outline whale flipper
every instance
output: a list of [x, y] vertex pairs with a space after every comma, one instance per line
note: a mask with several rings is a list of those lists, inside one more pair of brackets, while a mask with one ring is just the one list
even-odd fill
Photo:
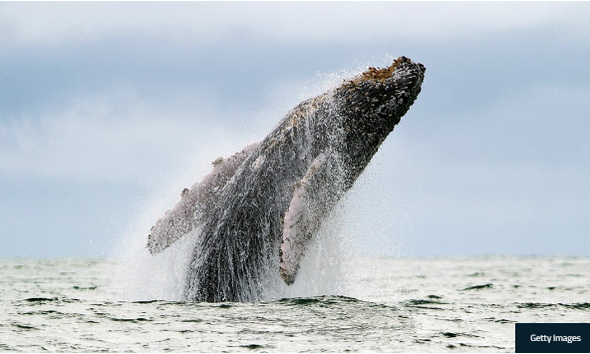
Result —
[[294, 186], [293, 195], [288, 209], [283, 218], [283, 228], [282, 241], [279, 253], [280, 259], [279, 272], [286, 284], [290, 285], [294, 282], [298, 272], [301, 259], [305, 252], [305, 248], [314, 234], [318, 231], [322, 221], [342, 194], [338, 192], [337, 182], [334, 178], [333, 163], [321, 152], [314, 160], [301, 180], [297, 181]]
[[181, 199], [173, 209], [166, 212], [165, 216], [157, 221], [155, 225], [151, 228], [146, 247], [153, 255], [161, 252], [183, 236], [191, 232], [197, 225], [201, 224], [207, 213], [215, 204], [221, 191], [232, 177], [244, 160], [249, 157], [261, 141], [257, 141], [247, 146], [241, 151], [228, 158], [218, 158], [213, 163], [214, 168], [211, 173], [204, 177], [202, 181], [195, 184], [189, 189], [185, 188], [181, 193]]

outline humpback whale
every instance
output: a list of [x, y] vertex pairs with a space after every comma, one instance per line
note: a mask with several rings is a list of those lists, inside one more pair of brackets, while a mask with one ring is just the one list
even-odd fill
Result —
[[188, 301], [254, 301], [260, 299], [271, 278], [280, 276], [286, 284], [292, 285], [296, 280], [300, 262], [305, 253], [306, 246], [320, 227], [323, 221], [365, 168], [384, 140], [410, 108], [420, 92], [425, 70], [424, 66], [405, 57], [399, 57], [387, 68], [371, 68], [325, 93], [304, 101], [288, 112], [267, 137], [246, 147], [241, 151], [227, 158], [219, 158], [213, 162], [213, 171], [189, 189], [183, 189], [179, 203], [154, 224], [148, 237], [147, 248], [153, 254], [159, 253], [181, 237], [194, 232], [197, 238], [185, 279], [184, 298]]

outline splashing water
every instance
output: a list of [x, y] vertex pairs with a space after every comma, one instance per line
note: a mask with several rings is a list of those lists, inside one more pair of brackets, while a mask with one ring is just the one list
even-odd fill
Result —
[[[344, 227], [347, 213], [341, 200], [367, 165], [385, 138], [409, 108], [420, 91], [424, 67], [401, 57], [387, 69], [371, 69], [362, 75], [324, 94], [304, 102], [287, 114], [271, 134], [237, 165], [233, 177], [221, 184], [212, 204], [205, 207], [207, 215], [197, 227], [168, 249], [151, 238], [147, 246], [156, 245], [165, 251], [152, 257], [136, 241], [127, 242], [128, 251], [122, 255], [120, 283], [125, 284], [128, 296], [143, 299], [206, 299], [210, 301], [261, 300], [275, 298], [345, 293], [347, 268], [352, 258], [349, 234]], [[167, 213], [168, 220], [156, 225], [156, 233], [179, 222]], [[291, 284], [300, 273], [295, 284], [288, 286], [276, 275], [280, 257], [281, 275], [287, 284]], [[189, 195], [202, 186], [196, 185], [181, 196]], [[281, 248], [276, 236], [282, 234]], [[182, 217], [193, 217], [185, 212]], [[222, 158], [216, 165], [225, 163]]]
[[[145, 234], [140, 231], [130, 233], [115, 257], [116, 269], [111, 284], [124, 300], [132, 301], [155, 300], [182, 301], [187, 272], [200, 230], [196, 229], [157, 255], [151, 255], [145, 248]], [[346, 201], [342, 202], [323, 223], [320, 229], [310, 242], [302, 262], [297, 281], [289, 287], [276, 276], [269, 276], [270, 280], [268, 286], [261, 299], [275, 299], [336, 294], [347, 294], [349, 285], [348, 270], [354, 263], [353, 239], [347, 227], [348, 214]], [[146, 221], [143, 227], [137, 227], [136, 230], [146, 230], [150, 222]]]

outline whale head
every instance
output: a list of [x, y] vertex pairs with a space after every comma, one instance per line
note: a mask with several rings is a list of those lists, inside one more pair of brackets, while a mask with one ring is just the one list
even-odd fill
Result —
[[425, 67], [421, 64], [402, 56], [397, 59], [388, 67], [379, 69], [371, 68], [352, 79], [344, 82], [335, 92], [335, 97], [339, 103], [343, 117], [342, 128], [344, 135], [342, 147], [342, 154], [349, 172], [349, 179], [352, 183], [366, 166], [381, 144], [406, 113], [419, 95], [424, 77]]

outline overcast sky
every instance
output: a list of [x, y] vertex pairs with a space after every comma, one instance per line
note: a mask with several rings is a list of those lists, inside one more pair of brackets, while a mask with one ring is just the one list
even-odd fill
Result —
[[227, 156], [267, 134], [292, 106], [371, 66], [385, 66], [401, 54], [424, 64], [427, 69], [421, 96], [386, 141], [345, 202], [347, 230], [362, 253], [409, 256], [479, 254], [547, 254], [590, 255], [590, 21], [590, 2], [465, 3], [398, 2], [202, 3], [3, 3], [0, 7], [0, 257], [106, 256], [130, 237], [143, 244], [153, 222], [178, 201], [180, 191], [204, 177], [216, 156]]

